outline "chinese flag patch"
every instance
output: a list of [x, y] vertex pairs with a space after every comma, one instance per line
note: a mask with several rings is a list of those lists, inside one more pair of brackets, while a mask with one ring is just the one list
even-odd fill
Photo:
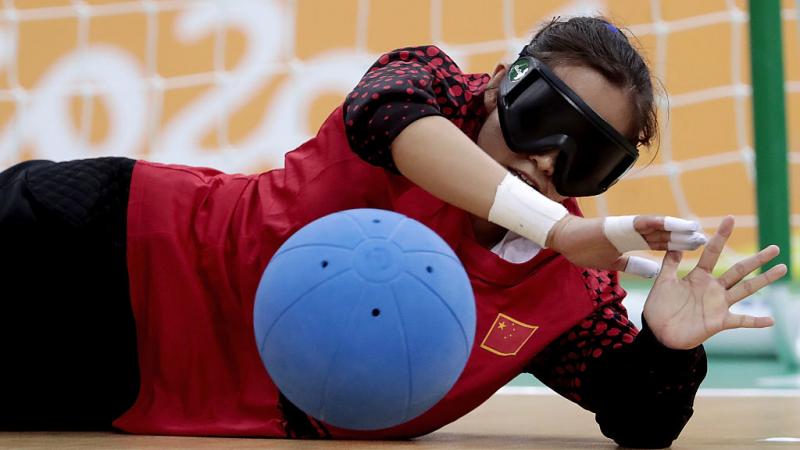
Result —
[[499, 312], [492, 326], [484, 338], [480, 347], [492, 353], [502, 356], [512, 356], [517, 354], [538, 328], [538, 326], [526, 324]]

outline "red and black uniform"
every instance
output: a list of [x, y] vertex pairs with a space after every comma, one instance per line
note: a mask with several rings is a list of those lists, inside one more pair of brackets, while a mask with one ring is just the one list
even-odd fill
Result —
[[[690, 351], [675, 351], [660, 345], [647, 327], [640, 333], [630, 321], [621, 302], [624, 295], [614, 272], [582, 270], [585, 287], [595, 306], [596, 310], [530, 361], [526, 369], [557, 392], [594, 412], [604, 434], [627, 446], [661, 445], [674, 439], [691, 416], [694, 395], [706, 372], [706, 361], [702, 346]], [[431, 115], [441, 115], [450, 120], [474, 140], [487, 115], [482, 95], [490, 76], [483, 74], [463, 74], [454, 62], [436, 46], [402, 49], [383, 55], [370, 69], [345, 102], [348, 137], [353, 150], [365, 160], [397, 173], [388, 148], [391, 142], [412, 120]]]
[[[620, 302], [624, 296], [615, 273], [581, 269], [547, 248], [523, 264], [511, 264], [476, 243], [467, 213], [435, 198], [397, 173], [388, 150], [392, 141], [410, 122], [429, 115], [444, 115], [474, 140], [487, 114], [482, 99], [489, 75], [466, 75], [436, 46], [397, 50], [381, 57], [340, 107], [324, 122], [317, 136], [286, 155], [285, 168], [251, 176], [224, 174], [214, 170], [139, 162], [133, 167], [127, 210], [127, 262], [132, 310], [135, 318], [140, 382], [138, 396], [133, 406], [113, 423], [117, 428], [134, 433], [293, 437], [382, 438], [417, 436], [432, 431], [471, 411], [515, 376], [528, 370], [566, 397], [595, 412], [603, 433], [625, 446], [666, 446], [676, 437], [691, 415], [694, 394], [706, 371], [703, 349], [676, 351], [663, 348], [646, 328], [637, 335]], [[390, 209], [421, 221], [447, 241], [462, 260], [475, 292], [478, 321], [474, 347], [464, 372], [449, 393], [429, 411], [404, 425], [373, 432], [356, 432], [329, 427], [301, 413], [277, 392], [259, 358], [251, 325], [254, 296], [261, 273], [278, 247], [303, 225], [332, 212], [364, 207]], [[564, 203], [574, 213], [580, 213], [574, 200]]]

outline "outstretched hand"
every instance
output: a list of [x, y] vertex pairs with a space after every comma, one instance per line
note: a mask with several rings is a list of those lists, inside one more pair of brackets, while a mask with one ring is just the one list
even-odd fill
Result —
[[[658, 272], [658, 263], [640, 257], [637, 265], [628, 265], [632, 257], [623, 254], [607, 236], [602, 218], [589, 219], [568, 215], [555, 225], [548, 236], [547, 246], [556, 250], [576, 265], [583, 267], [631, 272], [637, 275], [652, 277]], [[669, 217], [640, 215], [633, 219], [632, 228], [628, 233], [638, 234], [639, 247], [630, 249], [643, 250], [693, 250], [706, 242], [704, 236], [696, 230], [700, 227], [697, 223]]]
[[753, 278], [744, 281], [745, 277], [776, 257], [780, 251], [779, 247], [772, 245], [740, 261], [718, 278], [712, 274], [721, 252], [734, 227], [734, 219], [728, 215], [722, 222], [715, 235], [709, 240], [696, 267], [683, 278], [678, 278], [677, 271], [682, 255], [681, 251], [668, 251], [664, 258], [661, 271], [644, 305], [643, 316], [656, 338], [667, 347], [675, 349], [692, 349], [723, 330], [737, 328], [761, 328], [773, 325], [772, 318], [733, 314], [728, 310], [731, 306], [784, 276], [788, 270], [784, 264], [780, 264]]

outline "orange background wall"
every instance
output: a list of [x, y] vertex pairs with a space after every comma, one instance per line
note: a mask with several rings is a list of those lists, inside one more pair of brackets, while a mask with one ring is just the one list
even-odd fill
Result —
[[[710, 234], [721, 215], [736, 214], [739, 225], [731, 241], [729, 256], [756, 249], [747, 10], [745, 0], [595, 0], [571, 1], [549, 0], [296, 0], [208, 2], [183, 1], [19, 0], [4, 2], [0, 22], [0, 169], [28, 158], [66, 159], [104, 155], [120, 155], [249, 172], [280, 166], [283, 153], [308, 138], [380, 53], [401, 46], [436, 43], [449, 52], [466, 72], [490, 72], [499, 61], [509, 61], [539, 23], [557, 15], [604, 14], [634, 34], [669, 96], [661, 110], [662, 136], [658, 153], [645, 152], [638, 167], [606, 195], [581, 201], [587, 215], [657, 213], [700, 218]], [[783, 0], [783, 19], [794, 234], [800, 233], [800, 47], [795, 1]]]

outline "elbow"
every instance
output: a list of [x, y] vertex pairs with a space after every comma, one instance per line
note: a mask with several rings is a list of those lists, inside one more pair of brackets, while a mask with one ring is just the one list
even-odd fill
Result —
[[692, 414], [693, 410], [689, 408], [681, 414], [675, 415], [672, 419], [663, 417], [649, 417], [645, 414], [639, 415], [634, 414], [630, 416], [603, 416], [599, 415], [595, 418], [604, 436], [610, 438], [621, 447], [634, 448], [668, 448], [679, 435]]
[[640, 438], [638, 437], [633, 439], [624, 438], [620, 439], [613, 439], [616, 444], [621, 447], [626, 448], [655, 449], [669, 448], [674, 440], [675, 439], [653, 438], [648, 437], [646, 438]]
[[671, 446], [673, 441], [677, 438], [677, 435], [658, 433], [648, 433], [641, 430], [635, 430], [633, 426], [627, 430], [610, 433], [601, 429], [604, 435], [612, 440], [621, 447], [628, 448], [633, 448], [656, 449], [667, 448]]

